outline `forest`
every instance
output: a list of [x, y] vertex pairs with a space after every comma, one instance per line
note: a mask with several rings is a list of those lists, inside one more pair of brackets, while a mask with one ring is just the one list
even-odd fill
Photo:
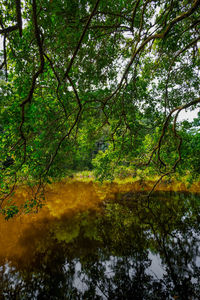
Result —
[[16, 186], [23, 184], [36, 188], [36, 199], [41, 197], [43, 185], [59, 181], [78, 172], [91, 171], [96, 180], [102, 181], [135, 176], [156, 178], [155, 187], [162, 180], [176, 176], [179, 180], [198, 181], [200, 172], [200, 114], [191, 122], [179, 117], [182, 112], [188, 113], [200, 108], [200, 69], [200, 0], [132, 0], [120, 0], [116, 1], [106, 0], [1, 0], [0, 5], [0, 169], [1, 200], [0, 204], [1, 212], [12, 215], [18, 212], [18, 205], [9, 207], [7, 201], [15, 191]]

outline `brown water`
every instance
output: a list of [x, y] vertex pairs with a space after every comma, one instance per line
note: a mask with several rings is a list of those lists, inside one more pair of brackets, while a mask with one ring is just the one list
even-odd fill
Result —
[[[144, 195], [131, 191], [130, 186], [122, 187], [115, 184], [101, 186], [91, 183], [74, 182], [70, 184], [57, 184], [48, 189], [46, 204], [39, 212], [20, 216], [6, 221], [1, 217], [0, 226], [0, 299], [200, 299], [200, 245], [199, 241], [200, 225], [200, 196], [187, 193], [162, 192], [155, 193], [148, 208]], [[21, 189], [16, 193], [15, 200], [19, 202], [28, 195], [26, 189]]]

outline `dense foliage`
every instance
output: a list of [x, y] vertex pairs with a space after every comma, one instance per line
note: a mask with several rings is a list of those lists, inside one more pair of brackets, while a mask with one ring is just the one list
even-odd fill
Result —
[[1, 110], [0, 124], [1, 136], [0, 148], [2, 201], [10, 193], [17, 182], [26, 180], [32, 183], [40, 183], [67, 175], [70, 170], [82, 170], [95, 168], [96, 175], [101, 178], [110, 178], [127, 168], [131, 169], [132, 174], [138, 170], [148, 167], [152, 173], [159, 173], [163, 176], [176, 172], [177, 167], [183, 174], [187, 169], [192, 174], [199, 174], [200, 133], [191, 131], [188, 123], [177, 124], [178, 113], [185, 109], [193, 109], [200, 103], [199, 92], [199, 72], [200, 54], [199, 50], [200, 16], [200, 0], [191, 1], [163, 0], [156, 1], [146, 0], [120, 0], [116, 1], [92, 0], [23, 0], [2, 0], [0, 4], [0, 20], [2, 40], [2, 49], [0, 53], [0, 62], [1, 72], [0, 76]]

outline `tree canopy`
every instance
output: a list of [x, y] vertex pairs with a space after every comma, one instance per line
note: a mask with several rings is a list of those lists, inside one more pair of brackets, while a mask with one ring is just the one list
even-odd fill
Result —
[[0, 149], [2, 202], [12, 191], [19, 180], [39, 183], [64, 176], [71, 170], [81, 170], [95, 168], [96, 176], [112, 178], [116, 167], [130, 166], [136, 170], [148, 166], [163, 176], [175, 171], [178, 167], [199, 174], [200, 155], [200, 144], [199, 133], [193, 134], [187, 122], [177, 123], [178, 114], [185, 109], [194, 109], [200, 103], [199, 88], [200, 79], [199, 75], [200, 55], [199, 47], [200, 31], [200, 0], [191, 1], [163, 0], [154, 1], [148, 0], [120, 0], [116, 1], [92, 0], [14, 0], [2, 0], [0, 4], [0, 33], [2, 37], [2, 49], [0, 53], [0, 77], [1, 109], [0, 124], [1, 136]]

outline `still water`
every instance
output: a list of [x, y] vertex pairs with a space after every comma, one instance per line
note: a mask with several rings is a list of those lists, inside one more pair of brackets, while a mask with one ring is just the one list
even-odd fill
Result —
[[[200, 196], [188, 193], [160, 192], [153, 195], [148, 208], [146, 197], [142, 194], [120, 189], [112, 186], [101, 187], [91, 183], [77, 183], [58, 185], [48, 191], [46, 205], [37, 213], [22, 215], [7, 221], [0, 219], [0, 299], [109, 299], [129, 299], [133, 300], [158, 299], [200, 299]], [[20, 199], [26, 196], [25, 191], [19, 191], [15, 197]]]

